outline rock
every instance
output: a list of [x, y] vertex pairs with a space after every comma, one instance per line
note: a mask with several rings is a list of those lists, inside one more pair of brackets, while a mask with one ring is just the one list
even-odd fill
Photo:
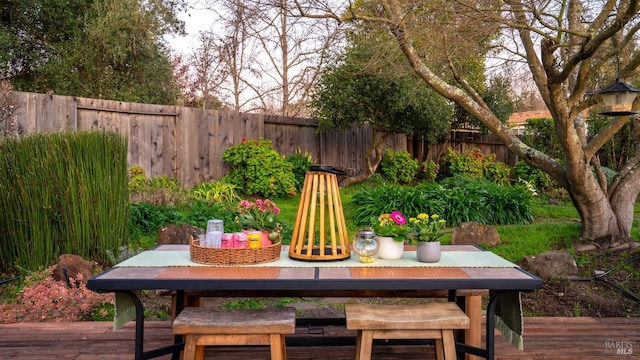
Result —
[[189, 244], [190, 235], [196, 238], [201, 234], [204, 234], [204, 230], [187, 224], [183, 224], [179, 226], [177, 225], [169, 225], [160, 229], [158, 232], [157, 241], [158, 244]]
[[601, 248], [595, 243], [585, 243], [587, 244], [582, 244], [576, 245], [575, 249], [576, 253], [580, 254], [584, 253], [593, 252], [598, 250]]
[[451, 237], [451, 245], [470, 245], [487, 244], [491, 246], [495, 246], [500, 244], [500, 237], [496, 229], [490, 225], [486, 225], [475, 222], [465, 222], [457, 226], [454, 230]]
[[[66, 282], [68, 277], [73, 278], [82, 283], [86, 283], [89, 278], [93, 276], [93, 269], [97, 264], [92, 261], [88, 261], [77, 255], [68, 254], [64, 254], [59, 257], [58, 263], [52, 274], [53, 278], [58, 281], [62, 281]], [[67, 276], [65, 278], [64, 270], [66, 269]], [[78, 274], [80, 274], [82, 278], [78, 279]]]
[[565, 279], [575, 277], [579, 275], [579, 271], [576, 263], [573, 257], [566, 251], [557, 250], [547, 252], [534, 256], [527, 256], [523, 258], [521, 264], [524, 269], [539, 277], [544, 280], [548, 280], [552, 278], [560, 278]]

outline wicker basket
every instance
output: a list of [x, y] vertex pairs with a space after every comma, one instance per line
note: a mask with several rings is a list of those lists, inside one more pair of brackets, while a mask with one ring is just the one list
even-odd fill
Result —
[[218, 248], [204, 247], [200, 246], [199, 240], [191, 237], [190, 250], [190, 257], [193, 262], [212, 265], [232, 265], [255, 264], [271, 262], [279, 260], [281, 252], [281, 243], [278, 242], [266, 247], [252, 248]]

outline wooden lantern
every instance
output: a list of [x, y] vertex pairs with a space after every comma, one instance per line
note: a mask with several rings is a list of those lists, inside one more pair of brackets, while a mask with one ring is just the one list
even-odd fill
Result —
[[333, 169], [329, 166], [324, 165], [320, 166], [312, 166], [310, 171], [306, 174], [301, 197], [288, 254], [292, 259], [316, 261], [346, 259], [350, 257], [350, 249], [345, 221], [336, 174], [341, 174], [341, 172]]

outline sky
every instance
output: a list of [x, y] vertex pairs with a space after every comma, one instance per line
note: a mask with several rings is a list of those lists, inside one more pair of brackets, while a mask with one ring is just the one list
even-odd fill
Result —
[[213, 24], [213, 17], [210, 12], [210, 11], [203, 9], [197, 5], [197, 0], [189, 0], [189, 9], [185, 12], [179, 13], [178, 18], [186, 23], [185, 24], [186, 36], [165, 36], [165, 40], [168, 42], [172, 49], [184, 54], [191, 52], [192, 48], [196, 47], [196, 41], [197, 35], [200, 31], [212, 28]]

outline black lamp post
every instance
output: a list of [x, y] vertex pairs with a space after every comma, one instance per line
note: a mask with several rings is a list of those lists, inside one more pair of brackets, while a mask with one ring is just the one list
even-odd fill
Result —
[[618, 78], [614, 84], [597, 93], [602, 97], [604, 104], [604, 111], [599, 114], [610, 116], [619, 116], [632, 115], [638, 113], [638, 111], [632, 111], [632, 106], [635, 98], [640, 90], [633, 87], [623, 82], [621, 78]]

